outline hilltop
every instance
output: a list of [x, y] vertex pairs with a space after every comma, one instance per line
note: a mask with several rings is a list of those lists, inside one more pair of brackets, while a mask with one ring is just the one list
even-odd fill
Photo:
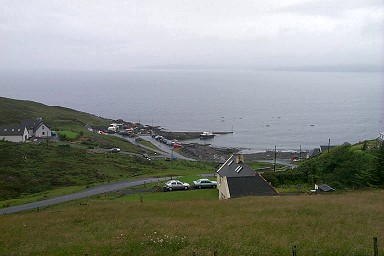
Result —
[[59, 106], [49, 106], [29, 100], [19, 100], [0, 97], [0, 125], [19, 123], [20, 120], [29, 119], [34, 119], [38, 117], [43, 117], [44, 121], [56, 129], [83, 129], [85, 124], [87, 124], [93, 127], [107, 126], [113, 120], [100, 117], [83, 112]]

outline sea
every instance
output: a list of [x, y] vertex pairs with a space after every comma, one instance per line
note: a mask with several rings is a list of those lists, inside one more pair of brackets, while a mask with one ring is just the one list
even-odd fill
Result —
[[234, 132], [226, 135], [217, 135], [212, 139], [202, 141], [198, 139], [189, 141], [221, 147], [237, 147], [246, 152], [257, 152], [276, 148], [280, 150], [308, 150], [324, 145], [339, 145], [345, 142], [354, 143], [368, 139], [375, 139], [384, 129], [384, 83], [383, 72], [311, 72], [289, 71], [224, 70], [170, 69], [133, 69], [122, 72], [60, 71], [0, 71], [0, 96], [9, 98], [36, 101], [47, 105], [67, 107], [104, 117], [157, 126], [172, 131], [191, 131]]

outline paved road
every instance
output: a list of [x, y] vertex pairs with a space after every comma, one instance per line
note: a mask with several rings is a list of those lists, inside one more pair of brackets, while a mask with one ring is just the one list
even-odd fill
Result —
[[[4, 208], [0, 209], [0, 214], [6, 214], [19, 212], [33, 209], [57, 204], [78, 199], [92, 196], [105, 193], [119, 190], [140, 185], [147, 183], [157, 182], [160, 179], [156, 178], [150, 177], [146, 178], [110, 183], [87, 189], [81, 192], [74, 193], [72, 194], [55, 197], [45, 200], [26, 204]], [[162, 177], [161, 179], [162, 181], [170, 179], [172, 177]]]
[[160, 150], [155, 149], [141, 144], [136, 142], [135, 138], [123, 137], [122, 138], [127, 140], [131, 142], [133, 144], [150, 151], [153, 151], [160, 155], [164, 157], [170, 157], [172, 156], [182, 160], [197, 161], [194, 159], [188, 158], [172, 150], [173, 148], [160, 142], [155, 140], [155, 139], [150, 136], [139, 136], [140, 138], [148, 141], [160, 149]]

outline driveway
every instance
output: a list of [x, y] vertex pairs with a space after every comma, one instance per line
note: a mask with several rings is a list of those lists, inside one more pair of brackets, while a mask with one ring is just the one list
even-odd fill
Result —
[[35, 209], [36, 208], [45, 207], [57, 204], [74, 200], [88, 197], [96, 195], [115, 191], [144, 184], [145, 183], [151, 183], [158, 182], [159, 180], [163, 181], [171, 179], [171, 177], [165, 177], [159, 178], [150, 177], [146, 178], [118, 182], [105, 184], [84, 190], [84, 191], [62, 196], [55, 197], [48, 199], [36, 202], [4, 208], [0, 208], [0, 214], [8, 214], [13, 213]]

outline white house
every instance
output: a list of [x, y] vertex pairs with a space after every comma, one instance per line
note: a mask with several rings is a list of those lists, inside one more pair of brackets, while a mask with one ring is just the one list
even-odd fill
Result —
[[25, 126], [13, 125], [2, 125], [4, 126], [0, 126], [0, 140], [2, 140], [14, 142], [25, 142], [29, 137], [28, 131]]
[[21, 126], [25, 126], [27, 128], [29, 136], [29, 138], [33, 137], [38, 138], [47, 138], [52, 136], [52, 130], [43, 122], [42, 118], [38, 118], [34, 120], [22, 120], [20, 123]]

